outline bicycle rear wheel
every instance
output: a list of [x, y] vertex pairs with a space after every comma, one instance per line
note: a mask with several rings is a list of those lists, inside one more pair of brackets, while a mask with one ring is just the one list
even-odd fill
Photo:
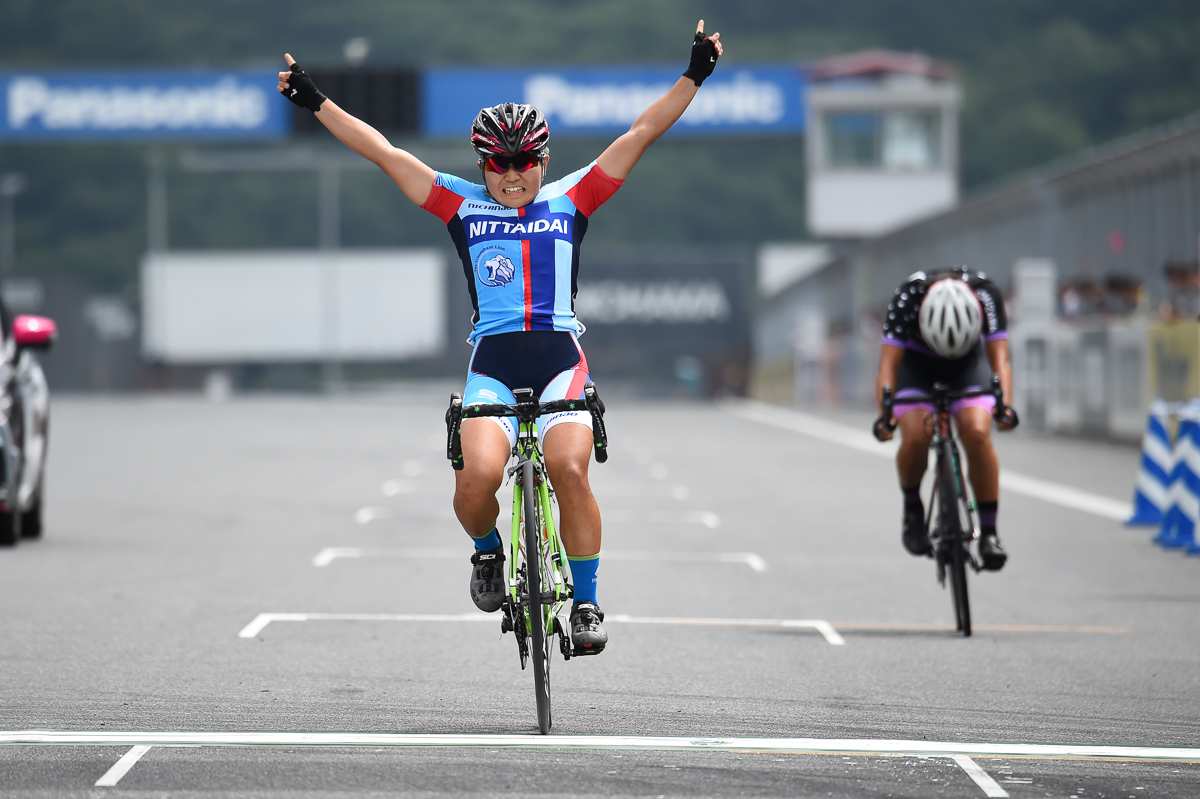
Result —
[[951, 591], [957, 631], [965, 637], [971, 636], [971, 620], [967, 580], [967, 540], [961, 510], [961, 486], [955, 464], [955, 454], [949, 441], [944, 446], [939, 458], [939, 482], [940, 522], [943, 528], [943, 546], [948, 547], [947, 565], [950, 572]]
[[531, 641], [530, 653], [532, 658], [539, 729], [542, 734], [548, 734], [552, 725], [551, 710], [550, 666], [550, 636], [546, 628], [546, 614], [543, 602], [543, 551], [541, 514], [533, 462], [525, 461], [522, 470], [524, 525], [524, 536], [526, 552], [529, 629]]

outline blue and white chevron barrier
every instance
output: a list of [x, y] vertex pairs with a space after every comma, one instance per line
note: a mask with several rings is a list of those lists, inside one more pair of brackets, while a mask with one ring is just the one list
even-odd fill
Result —
[[1167, 490], [1167, 504], [1160, 532], [1153, 540], [1165, 548], [1186, 548], [1195, 544], [1197, 527], [1200, 523], [1200, 406], [1194, 403], [1179, 409], [1179, 428], [1173, 450], [1174, 465]]
[[1167, 490], [1175, 464], [1169, 426], [1170, 407], [1161, 400], [1155, 400], [1150, 409], [1146, 431], [1143, 439], [1141, 463], [1133, 498], [1133, 514], [1126, 523], [1132, 525], [1161, 526], [1168, 505]]

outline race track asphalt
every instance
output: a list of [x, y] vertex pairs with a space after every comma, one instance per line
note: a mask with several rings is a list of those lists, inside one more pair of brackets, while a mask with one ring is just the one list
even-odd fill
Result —
[[[600, 592], [612, 644], [600, 657], [553, 661], [554, 734], [537, 743], [532, 680], [495, 618], [479, 620], [467, 593], [470, 544], [451, 514], [454, 476], [444, 456], [444, 401], [455, 385], [428, 384], [331, 396], [241, 397], [214, 403], [195, 396], [59, 397], [54, 402], [44, 538], [0, 552], [0, 796], [605, 796], [1184, 797], [1200, 793], [1200, 559], [1151, 545], [1152, 530], [1127, 528], [1107, 513], [1004, 489], [999, 528], [1012, 557], [1005, 571], [971, 577], [974, 636], [954, 635], [949, 594], [937, 584], [932, 561], [907, 556], [899, 543], [900, 498], [887, 449], [862, 446], [869, 417], [850, 411], [785, 411], [744, 404], [610, 399], [611, 459], [590, 469], [605, 523]], [[1139, 458], [1135, 447], [1019, 433], [996, 438], [1003, 467], [1052, 496], [1072, 488], [1114, 503], [1128, 502]], [[1026, 743], [1085, 745], [1056, 755]]]

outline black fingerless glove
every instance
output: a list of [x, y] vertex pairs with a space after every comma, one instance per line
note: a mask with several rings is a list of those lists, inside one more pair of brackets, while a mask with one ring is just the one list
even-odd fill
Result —
[[998, 424], [1009, 430], [1015, 429], [1019, 424], [1019, 417], [1015, 409], [1009, 406], [1003, 406], [1003, 409], [998, 409], [994, 416]]
[[309, 75], [297, 64], [293, 63], [290, 68], [291, 74], [288, 80], [289, 87], [283, 93], [291, 102], [300, 107], [305, 108], [315, 113], [327, 98], [317, 88]]
[[715, 43], [701, 33], [696, 33], [692, 46], [690, 63], [683, 76], [692, 80], [697, 87], [701, 86], [704, 80], [712, 74], [718, 57], [716, 50]]

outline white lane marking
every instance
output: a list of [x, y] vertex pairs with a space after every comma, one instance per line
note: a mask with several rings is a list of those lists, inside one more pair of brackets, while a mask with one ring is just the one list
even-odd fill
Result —
[[328, 547], [321, 550], [313, 559], [313, 565], [319, 567], [327, 566], [335, 560], [346, 558], [401, 558], [424, 559], [461, 559], [465, 560], [469, 558], [469, 550], [465, 549], [377, 548]]
[[760, 572], [765, 572], [767, 568], [766, 561], [755, 553], [729, 553], [728, 557], [743, 561], [755, 571]]
[[987, 797], [1006, 798], [1010, 795], [983, 769], [967, 755], [959, 754], [951, 757], [963, 770], [984, 792]]
[[290, 732], [78, 731], [27, 730], [21, 731], [0, 731], [0, 745], [278, 746], [328, 746], [451, 747], [610, 750], [635, 749], [668, 751], [689, 750], [814, 754], [952, 757], [959, 754], [973, 757], [1200, 762], [1200, 747], [1090, 745], [1086, 744], [943, 742], [920, 740], [786, 738], [699, 738], [655, 736], [435, 734]]
[[1054, 483], [1007, 470], [1000, 469], [1000, 485], [1005, 489], [1065, 507], [1124, 522], [1132, 515], [1132, 504], [1060, 484]]
[[[677, 561], [731, 563], [743, 563], [756, 572], [766, 572], [767, 564], [763, 557], [754, 552], [647, 552], [619, 551], [602, 551], [602, 557], [607, 561]], [[468, 557], [463, 550], [447, 549], [366, 548], [344, 547], [328, 547], [321, 550], [311, 561], [315, 567], [324, 567], [339, 559], [376, 558], [447, 559], [464, 559]]]
[[261, 613], [238, 633], [240, 638], [254, 638], [268, 625], [274, 621], [303, 621], [307, 620], [307, 614], [289, 613]]
[[393, 479], [387, 481], [382, 484], [381, 489], [382, 494], [387, 497], [393, 497], [403, 493], [405, 494], [414, 493], [415, 489], [414, 483], [406, 480]]
[[[869, 433], [844, 425], [792, 410], [780, 408], [753, 401], [742, 401], [723, 405], [727, 412], [743, 418], [794, 432], [882, 457], [894, 457], [896, 442], [879, 443]], [[1000, 477], [1001, 485], [1004, 489], [1065, 507], [1120, 521], [1127, 519], [1133, 511], [1130, 503], [1001, 468]]]
[[389, 508], [367, 506], [359, 509], [354, 515], [354, 519], [358, 524], [363, 525], [377, 519], [385, 519], [391, 517], [391, 512]]
[[272, 622], [287, 621], [303, 622], [310, 621], [385, 621], [408, 622], [476, 622], [499, 621], [499, 616], [478, 613], [458, 614], [349, 614], [327, 613], [260, 613], [256, 618], [239, 632], [238, 638], [254, 638]]
[[880, 443], [868, 432], [842, 424], [825, 420], [815, 416], [751, 400], [723, 403], [725, 410], [733, 415], [861, 451], [879, 457], [893, 458], [898, 447], [898, 440]]
[[844, 645], [845, 641], [827, 621], [821, 620], [763, 619], [741, 619], [670, 617], [636, 617], [619, 614], [607, 614], [605, 622], [666, 625], [673, 626], [719, 626], [804, 628], [813, 629], [822, 634], [829, 644], [837, 646]]
[[[260, 613], [238, 633], [238, 638], [256, 638], [270, 623], [280, 621], [302, 622], [311, 621], [369, 621], [392, 622], [438, 622], [445, 623], [498, 621], [500, 616], [480, 613], [454, 614], [370, 614], [328, 613]], [[784, 627], [813, 629], [821, 634], [829, 644], [837, 646], [844, 645], [845, 641], [830, 623], [824, 620], [691, 618], [687, 617], [640, 617], [611, 613], [606, 616], [606, 622], [680, 626]]]
[[151, 745], [140, 744], [134, 746], [124, 755], [95, 783], [95, 787], [114, 787], [138, 761], [141, 757], [151, 749]]
[[787, 620], [780, 626], [787, 627], [811, 627], [821, 633], [830, 645], [844, 645], [845, 641], [829, 622], [822, 620], [801, 621]]

